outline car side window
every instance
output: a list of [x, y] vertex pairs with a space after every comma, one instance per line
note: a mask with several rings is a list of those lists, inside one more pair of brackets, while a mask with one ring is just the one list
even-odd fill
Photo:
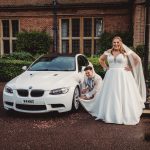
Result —
[[85, 66], [88, 66], [89, 64], [89, 63], [87, 59], [88, 58], [86, 58], [82, 56], [83, 61], [84, 59]]
[[82, 66], [87, 66], [89, 64], [87, 59], [82, 56], [79, 56], [78, 59], [78, 71], [81, 72]]
[[78, 71], [80, 72], [82, 68], [82, 60], [80, 56], [78, 58]]

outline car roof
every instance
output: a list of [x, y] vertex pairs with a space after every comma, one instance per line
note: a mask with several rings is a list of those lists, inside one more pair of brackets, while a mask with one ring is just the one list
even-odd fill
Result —
[[53, 53], [51, 54], [45, 54], [40, 57], [56, 57], [60, 56], [69, 57], [75, 57], [79, 55], [85, 56], [81, 54], [75, 54], [71, 53], [67, 54]]

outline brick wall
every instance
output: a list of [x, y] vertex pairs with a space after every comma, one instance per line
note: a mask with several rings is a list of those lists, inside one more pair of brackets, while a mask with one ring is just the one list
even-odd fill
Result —
[[0, 3], [1, 6], [7, 6], [5, 5], [9, 6], [13, 6], [28, 5], [43, 4], [47, 4], [51, 3], [49, 2], [53, 0], [2, 0], [1, 0]]
[[126, 16], [117, 15], [119, 16], [105, 16], [104, 19], [104, 30], [108, 32], [121, 31], [121, 32], [128, 31], [130, 23], [129, 22], [129, 16], [124, 15]]
[[30, 31], [43, 31], [43, 30], [47, 32], [48, 34], [52, 36], [53, 32], [53, 26], [52, 28], [53, 23], [53, 19], [52, 12], [51, 10], [46, 10], [44, 11], [28, 11], [24, 12], [26, 11], [10, 12], [0, 12], [0, 19], [18, 19], [20, 24], [20, 31], [25, 31], [23, 30]]
[[[22, 0], [1, 0], [0, 3], [0, 5], [16, 5], [14, 6], [21, 5], [32, 5], [39, 4], [41, 5], [48, 4], [52, 3], [52, 0], [24, 0], [26, 1]], [[58, 3], [63, 4], [69, 4], [84, 3], [107, 3], [122, 2], [128, 2], [128, 0], [114, 0], [116, 1], [112, 0], [57, 0]]]
[[34, 17], [24, 17], [22, 18], [21, 16], [20, 21], [20, 31], [25, 31], [23, 30], [30, 31], [45, 31], [50, 35], [52, 36], [53, 34], [53, 29], [52, 25], [53, 23], [53, 19], [49, 17], [44, 17], [40, 18]]
[[128, 9], [115, 9], [117, 10], [111, 9], [95, 9], [93, 10], [66, 10], [59, 12], [59, 15], [62, 17], [92, 17], [99, 17], [103, 19], [104, 25], [104, 31], [110, 32], [119, 31], [128, 31], [130, 24], [130, 18]]
[[145, 7], [144, 5], [139, 3], [140, 4], [136, 3], [135, 6], [134, 19], [133, 23], [134, 21], [134, 37], [133, 35], [134, 41], [134, 46], [136, 47], [138, 45], [144, 44], [145, 28]]
[[[58, 12], [58, 16], [70, 16], [81, 17], [79, 16], [86, 17], [90, 17], [94, 16], [103, 18], [104, 24], [104, 30], [108, 32], [119, 31], [128, 31], [129, 25], [130, 25], [129, 18], [129, 13], [128, 9], [116, 9], [110, 8], [108, 9], [99, 9], [87, 10], [79, 9], [69, 10], [69, 9], [61, 11]], [[25, 30], [29, 31], [34, 30], [38, 30], [40, 31], [46, 29], [47, 32], [51, 35], [52, 35], [52, 31], [53, 17], [52, 10], [45, 9], [45, 10], [35, 10], [22, 11], [24, 10], [18, 11], [10, 11], [6, 12], [0, 11], [0, 19], [4, 19], [7, 18], [12, 19], [16, 18], [20, 20], [20, 31]], [[48, 0], [27, 0], [23, 2], [24, 1], [16, 0], [10, 0], [6, 1], [0, 2], [1, 5], [1, 2], [4, 6], [4, 4], [21, 5], [28, 4], [32, 4], [36, 5], [38, 3], [48, 3]], [[112, 0], [102, 0], [98, 2], [112, 2]], [[125, 2], [128, 0], [119, 0], [115, 2]], [[65, 1], [61, 0], [57, 2], [61, 3], [65, 3]], [[99, 0], [95, 0], [95, 2], [97, 1]], [[76, 2], [78, 1], [73, 1]]]
[[[74, 10], [69, 9], [59, 10], [58, 14], [58, 18], [61, 17], [98, 17], [103, 18], [104, 26], [104, 31], [110, 32], [117, 31], [128, 31], [130, 24], [129, 20], [130, 18], [129, 14], [129, 10], [124, 8], [124, 9], [119, 8], [115, 9], [111, 8], [107, 9], [101, 9], [91, 9], [87, 10], [81, 9], [72, 9]], [[0, 19], [18, 19], [20, 23], [20, 31], [41, 31], [45, 30], [46, 32], [52, 36], [53, 34], [53, 17], [52, 10], [46, 9], [42, 10], [38, 9], [40, 10], [35, 9], [37, 10], [33, 10], [23, 11], [25, 10], [10, 11], [6, 12], [0, 11]]]
[[[59, 11], [58, 13], [58, 17], [81, 17], [79, 16], [85, 17], [89, 17], [93, 16], [95, 17], [99, 17], [103, 18], [104, 24], [104, 31], [110, 32], [117, 31], [128, 31], [129, 26], [130, 24], [129, 19], [129, 15], [128, 10], [124, 9], [119, 9], [115, 10], [111, 9], [101, 9], [99, 10], [97, 9], [93, 10], [69, 10]], [[15, 18], [20, 20], [20, 30], [23, 31], [23, 30], [30, 31], [34, 30], [39, 31], [46, 30], [51, 36], [53, 31], [52, 28], [53, 22], [53, 18], [52, 11], [50, 10], [46, 10], [44, 11], [31, 11], [23, 12], [25, 11], [15, 12], [0, 12], [0, 19], [7, 19], [5, 18], [13, 19]]]

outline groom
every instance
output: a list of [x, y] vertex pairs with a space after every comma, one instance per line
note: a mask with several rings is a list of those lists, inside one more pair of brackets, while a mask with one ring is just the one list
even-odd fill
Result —
[[85, 73], [84, 80], [81, 85], [81, 97], [79, 98], [86, 100], [88, 100], [94, 98], [95, 94], [99, 91], [102, 83], [102, 78], [97, 74], [96, 74], [91, 66], [88, 66], [84, 69]]

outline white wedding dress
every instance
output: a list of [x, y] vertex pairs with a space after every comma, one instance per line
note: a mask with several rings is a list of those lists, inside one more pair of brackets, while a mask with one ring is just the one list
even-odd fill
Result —
[[107, 60], [109, 65], [109, 69], [106, 73], [104, 78], [103, 83], [101, 90], [97, 94], [94, 99], [90, 100], [91, 101], [85, 100], [80, 100], [80, 101], [83, 106], [91, 115], [96, 117], [96, 121], [100, 119], [107, 123], [114, 123], [119, 124], [134, 125], [138, 123], [139, 123], [140, 117], [142, 113], [144, 106], [141, 95], [140, 96], [139, 90], [131, 71], [129, 71], [125, 70], [125, 66], [127, 66], [127, 61], [128, 63], [127, 57], [122, 54], [120, 54], [115, 57], [110, 53], [107, 57]]

